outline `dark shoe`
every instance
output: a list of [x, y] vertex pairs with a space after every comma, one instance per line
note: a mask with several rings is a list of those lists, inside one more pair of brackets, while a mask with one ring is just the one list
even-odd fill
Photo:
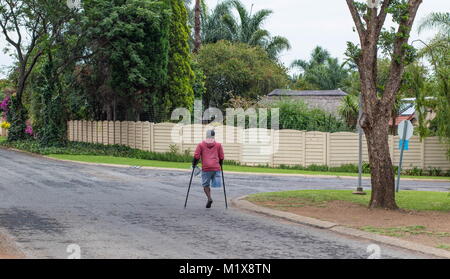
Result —
[[212, 200], [211, 200], [207, 202], [206, 208], [211, 208], [211, 206], [213, 202]]

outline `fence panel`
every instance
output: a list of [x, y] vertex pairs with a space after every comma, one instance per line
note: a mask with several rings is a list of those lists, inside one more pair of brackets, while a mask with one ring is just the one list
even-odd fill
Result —
[[[422, 145], [419, 136], [413, 136], [409, 141], [409, 150], [405, 150], [404, 153], [402, 168], [406, 169], [410, 169], [416, 167], [422, 168], [422, 159], [421, 161], [422, 153]], [[399, 165], [400, 153], [401, 151], [399, 147], [399, 137], [395, 135], [394, 142], [394, 148], [393, 146], [394, 153], [391, 158], [394, 165]]]
[[304, 147], [303, 147], [305, 139], [305, 132], [294, 130], [279, 130], [274, 132], [275, 144], [278, 138], [278, 150], [275, 150], [274, 155], [273, 162], [275, 166], [284, 165], [295, 165], [304, 166], [305, 162], [304, 160], [305, 156]]
[[137, 122], [135, 126], [135, 148], [140, 149], [142, 150], [143, 148], [143, 134], [142, 136], [143, 130], [142, 122]]
[[[172, 123], [164, 123], [156, 124], [148, 122], [123, 122], [101, 121], [97, 122], [79, 121], [68, 121], [68, 137], [71, 141], [94, 142], [106, 144], [121, 144], [139, 149], [157, 152], [170, 152], [174, 146], [180, 153], [189, 150], [192, 155], [197, 145], [205, 138], [206, 130], [214, 128], [216, 132], [216, 141], [223, 143], [226, 159], [250, 165], [297, 165], [308, 166], [313, 164], [320, 165], [339, 166], [345, 164], [358, 164], [358, 134], [345, 132], [338, 133], [309, 132], [290, 130], [244, 129], [239, 127], [223, 126], [188, 125], [184, 126]], [[415, 136], [410, 139], [409, 148], [404, 155], [404, 168], [418, 167], [423, 168], [439, 168], [445, 171], [450, 169], [450, 163], [447, 157], [447, 147], [439, 142], [437, 137], [428, 138], [421, 142], [419, 137]], [[398, 164], [400, 154], [398, 136], [389, 136], [389, 149], [394, 165]], [[367, 141], [363, 135], [363, 161], [368, 162]], [[0, 135], [4, 135], [8, 132], [1, 128]]]
[[121, 122], [119, 121], [115, 121], [114, 124], [114, 143], [117, 144], [122, 144], [121, 139]]
[[327, 133], [319, 132], [306, 132], [306, 144], [305, 149], [306, 147], [305, 154], [306, 152], [305, 161], [307, 166], [312, 165], [326, 165], [326, 156], [327, 152], [326, 150], [327, 138]]
[[240, 127], [222, 126], [225, 134], [223, 146], [225, 154], [225, 159], [238, 162], [242, 162], [242, 151], [243, 141], [242, 143], [244, 129]]
[[7, 130], [3, 128], [0, 128], [0, 136], [6, 137], [7, 135]]
[[132, 148], [135, 148], [136, 144], [136, 123], [134, 122], [128, 122], [128, 146]]
[[450, 164], [448, 160], [448, 151], [445, 145], [441, 144], [438, 137], [431, 137], [425, 139], [424, 150], [424, 168], [439, 168], [443, 170], [450, 170]]
[[175, 124], [171, 123], [162, 123], [154, 125], [154, 152], [170, 152], [170, 146], [175, 146], [180, 147], [181, 139], [181, 134], [180, 130], [181, 128]]
[[329, 143], [330, 145], [328, 146], [330, 159], [328, 157], [329, 166], [340, 166], [346, 164], [354, 164], [358, 163], [359, 156], [359, 139], [358, 134], [352, 133], [345, 132], [341, 133], [333, 133], [329, 135], [330, 138]]
[[103, 134], [102, 138], [103, 140], [103, 144], [109, 144], [109, 130], [108, 121], [102, 121], [102, 128], [103, 126], [102, 130]]
[[95, 126], [96, 132], [96, 143], [101, 144], [103, 141], [103, 126], [101, 121], [97, 121], [99, 122], [96, 122], [96, 128]]
[[272, 130], [266, 129], [254, 128], [244, 130], [244, 136], [242, 146], [242, 163], [249, 165], [273, 165], [273, 149], [272, 134]]
[[143, 122], [142, 125], [142, 149], [146, 151], [151, 151], [151, 123], [149, 122]]

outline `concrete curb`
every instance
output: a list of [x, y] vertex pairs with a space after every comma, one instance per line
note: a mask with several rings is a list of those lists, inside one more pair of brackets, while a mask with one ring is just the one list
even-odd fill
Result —
[[19, 245], [15, 238], [10, 235], [5, 229], [1, 228], [0, 229], [0, 259], [22, 259], [33, 258], [29, 255], [26, 255], [23, 251], [23, 246]]
[[[295, 174], [271, 173], [242, 172], [231, 171], [225, 171], [225, 173], [231, 174], [244, 175], [267, 176], [292, 177], [315, 178], [341, 179], [359, 179], [355, 176], [344, 176], [322, 175]], [[85, 162], [73, 160], [58, 159], [17, 149], [4, 147], [0, 146], [0, 149], [8, 150], [27, 154], [33, 156], [37, 157], [41, 157], [52, 160], [59, 161], [76, 163], [88, 165], [103, 166], [111, 167], [128, 168], [134, 167], [136, 166], [128, 165], [115, 164], [97, 163]], [[439, 183], [446, 182], [450, 182], [450, 180], [441, 179], [423, 179], [403, 178], [401, 179], [406, 181], [427, 182], [435, 182]], [[156, 167], [140, 166], [140, 169], [157, 170], [163, 170], [178, 171], [188, 172], [192, 171], [187, 169]], [[369, 180], [371, 177], [363, 177], [363, 180]]]
[[256, 205], [246, 200], [248, 196], [244, 196], [233, 200], [232, 201], [232, 205], [239, 209], [272, 217], [278, 218], [296, 223], [310, 226], [322, 229], [326, 229], [338, 233], [349, 236], [361, 238], [388, 245], [393, 246], [442, 258], [450, 258], [450, 252], [445, 250], [412, 242], [400, 239], [367, 232], [343, 226], [339, 224], [299, 215], [287, 212], [280, 211]]

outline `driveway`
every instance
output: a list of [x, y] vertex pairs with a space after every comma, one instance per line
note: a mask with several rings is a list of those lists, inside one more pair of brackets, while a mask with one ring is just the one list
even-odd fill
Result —
[[[187, 210], [183, 209], [189, 176], [188, 172], [167, 170], [163, 171], [128, 168], [96, 166], [52, 160], [0, 149], [0, 226], [13, 238], [29, 258], [68, 258], [67, 246], [74, 243], [80, 247], [82, 258], [332, 258], [367, 258], [368, 241], [346, 237], [335, 233], [246, 213], [233, 208], [225, 210], [221, 189], [213, 191], [215, 202], [211, 210], [205, 210], [205, 200], [198, 179], [194, 182]], [[314, 178], [225, 174], [229, 199], [252, 193], [300, 189], [355, 189], [356, 179]], [[425, 182], [403, 181], [403, 189], [446, 191], [450, 189], [450, 182]], [[428, 256], [404, 250], [380, 245], [382, 258], [419, 258]], [[367, 187], [369, 180], [363, 180]]]

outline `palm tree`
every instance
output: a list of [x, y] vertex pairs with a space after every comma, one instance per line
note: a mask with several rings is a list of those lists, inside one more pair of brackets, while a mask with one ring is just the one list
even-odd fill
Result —
[[[430, 103], [421, 101], [417, 104], [419, 109], [424, 109], [428, 106], [433, 108], [436, 113], [435, 117], [430, 124], [436, 126], [436, 134], [439, 135], [442, 141], [447, 143], [449, 147], [448, 152], [448, 156], [450, 159], [450, 125], [447, 124], [450, 122], [450, 114], [447, 112], [450, 111], [450, 40], [450, 13], [433, 13], [424, 19], [419, 27], [419, 33], [426, 29], [434, 29], [439, 32], [432, 40], [426, 43], [420, 40], [425, 46], [420, 53], [423, 57], [428, 58], [433, 70], [432, 78], [433, 80], [432, 89], [422, 93], [434, 98]], [[420, 100], [424, 98], [416, 98]]]
[[430, 15], [423, 19], [418, 29], [419, 34], [420, 33], [424, 30], [429, 29], [436, 29], [441, 33], [449, 35], [450, 33], [450, 13], [448, 12], [434, 12], [436, 13], [431, 13]]
[[338, 110], [339, 114], [346, 123], [349, 128], [355, 129], [357, 124], [359, 113], [359, 104], [358, 97], [353, 95], [346, 95], [342, 100], [342, 102]]
[[348, 71], [340, 64], [337, 58], [332, 58], [328, 51], [319, 46], [317, 46], [312, 52], [311, 57], [309, 61], [301, 60], [297, 60], [292, 63], [291, 67], [300, 69], [303, 73], [298, 77], [304, 80], [308, 84], [312, 86], [313, 88], [323, 90], [330, 90], [339, 88], [348, 75]]
[[311, 69], [316, 66], [325, 64], [325, 63], [331, 56], [328, 51], [319, 46], [318, 46], [316, 47], [315, 47], [311, 54], [310, 60], [309, 61], [301, 60], [295, 60], [291, 65], [292, 68], [298, 68], [304, 71], [305, 72]]
[[231, 0], [230, 3], [233, 8], [237, 11], [238, 17], [234, 17], [231, 13], [224, 17], [224, 21], [228, 27], [233, 37], [233, 41], [237, 42], [246, 43], [252, 46], [259, 46], [266, 50], [271, 58], [277, 58], [280, 53], [285, 50], [289, 50], [291, 47], [289, 42], [286, 38], [279, 36], [271, 37], [270, 32], [262, 28], [264, 23], [273, 12], [273, 11], [266, 9], [260, 10], [253, 14], [247, 10], [243, 4], [238, 0]]
[[232, 35], [228, 27], [224, 22], [224, 18], [228, 16], [231, 12], [231, 4], [228, 0], [217, 4], [215, 8], [211, 10], [208, 10], [205, 5], [201, 14], [202, 18], [201, 23], [201, 35], [202, 43], [207, 44], [211, 43], [215, 43], [221, 40], [225, 40], [232, 41]]
[[[221, 40], [226, 40], [236, 42], [246, 43], [252, 46], [257, 46], [265, 49], [271, 58], [276, 59], [282, 51], [290, 49], [290, 43], [286, 38], [279, 36], [272, 37], [270, 33], [262, 27], [264, 23], [273, 12], [273, 11], [265, 9], [258, 11], [253, 14], [238, 0], [229, 0], [219, 3], [209, 14], [204, 11], [204, 16], [203, 20], [202, 33], [203, 43], [214, 43]], [[237, 17], [232, 13], [235, 9]]]

